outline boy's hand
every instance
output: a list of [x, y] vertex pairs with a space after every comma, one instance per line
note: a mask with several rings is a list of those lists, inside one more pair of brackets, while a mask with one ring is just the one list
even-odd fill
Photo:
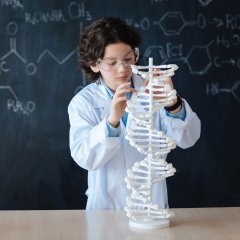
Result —
[[[154, 90], [153, 93], [156, 94], [161, 94], [163, 93], [164, 87], [162, 86], [153, 86]], [[168, 77], [168, 78], [165, 83], [166, 87], [170, 89], [173, 89], [173, 85], [171, 77]], [[157, 100], [163, 99], [166, 97], [160, 96], [155, 96], [154, 99]], [[144, 87], [148, 87], [147, 86], [149, 82], [149, 80], [146, 80], [144, 83]], [[167, 106], [175, 105], [174, 104], [176, 103], [177, 99], [174, 99], [172, 103], [170, 103], [172, 104]], [[160, 76], [161, 74], [162, 73], [158, 73], [154, 74], [154, 76]], [[146, 89], [146, 93], [149, 93], [149, 91], [150, 90]], [[158, 69], [155, 69], [152, 71], [156, 71]]]
[[119, 85], [116, 90], [112, 100], [110, 115], [109, 114], [108, 122], [114, 127], [118, 127], [119, 123], [120, 120], [123, 115], [127, 105], [127, 100], [125, 94], [131, 92], [135, 92], [137, 91], [133, 88], [130, 88], [131, 84], [131, 82], [127, 82]]

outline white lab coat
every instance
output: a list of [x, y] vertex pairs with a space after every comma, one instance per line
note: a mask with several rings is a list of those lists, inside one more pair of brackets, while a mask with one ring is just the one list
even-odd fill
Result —
[[[107, 119], [110, 111], [111, 103], [111, 99], [106, 90], [103, 84], [92, 83], [76, 94], [70, 103], [68, 109], [70, 124], [70, 146], [71, 154], [76, 163], [81, 167], [88, 170], [88, 188], [86, 193], [88, 197], [87, 205], [86, 209], [123, 209], [125, 205], [125, 199], [128, 194], [125, 182], [126, 172], [137, 161], [143, 160], [146, 156], [140, 153], [133, 147], [129, 143], [125, 138], [125, 131], [132, 117], [129, 115], [126, 127], [120, 121], [121, 133], [120, 137], [108, 137]], [[193, 146], [200, 136], [200, 121], [196, 114], [191, 109], [187, 102], [183, 100], [186, 111], [186, 117], [184, 121], [167, 116], [165, 110], [163, 109], [155, 114], [155, 128], [160, 129], [175, 140], [178, 146], [182, 148]], [[168, 207], [166, 181], [154, 184], [152, 198], [154, 202], [160, 204], [161, 207]], [[143, 84], [143, 79], [136, 75], [133, 75], [134, 88], [139, 89]]]

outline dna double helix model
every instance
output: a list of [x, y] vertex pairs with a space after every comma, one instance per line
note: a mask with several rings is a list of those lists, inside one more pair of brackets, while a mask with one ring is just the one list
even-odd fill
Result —
[[178, 69], [177, 65], [172, 64], [155, 66], [153, 64], [153, 59], [149, 57], [149, 66], [143, 66], [131, 65], [133, 73], [138, 74], [149, 81], [147, 85], [132, 95], [131, 99], [127, 101], [127, 110], [132, 116], [132, 120], [126, 134], [126, 138], [129, 142], [131, 146], [135, 147], [142, 154], [147, 155], [145, 159], [135, 163], [132, 168], [127, 170], [126, 185], [130, 192], [130, 196], [127, 196], [125, 210], [130, 220], [129, 222], [130, 226], [145, 229], [169, 227], [169, 218], [173, 215], [167, 208], [161, 208], [158, 204], [154, 204], [152, 200], [152, 186], [153, 184], [173, 175], [177, 171], [174, 167], [166, 162], [166, 154], [176, 147], [176, 142], [159, 130], [154, 128], [154, 113], [171, 104], [176, 97], [176, 90], [167, 84], [167, 79], [174, 75], [174, 71]]

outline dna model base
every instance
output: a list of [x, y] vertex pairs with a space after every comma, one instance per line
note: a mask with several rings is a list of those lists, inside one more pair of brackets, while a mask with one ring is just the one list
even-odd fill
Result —
[[177, 171], [172, 165], [167, 163], [165, 159], [166, 154], [176, 147], [176, 143], [162, 131], [154, 128], [154, 116], [155, 112], [159, 111], [164, 107], [172, 104], [176, 96], [176, 91], [165, 82], [174, 74], [178, 67], [172, 64], [156, 66], [153, 65], [153, 59], [149, 58], [149, 66], [141, 66], [131, 65], [133, 73], [138, 74], [149, 80], [148, 84], [137, 92], [133, 94], [131, 99], [127, 101], [127, 111], [132, 115], [132, 119], [130, 126], [127, 130], [126, 138], [129, 142], [131, 146], [135, 147], [140, 153], [147, 155], [144, 159], [139, 162], [135, 162], [131, 169], [127, 170], [126, 182], [127, 186], [131, 193], [126, 199], [125, 211], [130, 219], [129, 223], [130, 227], [141, 229], [149, 229], [164, 228], [169, 226], [169, 218], [174, 215], [168, 209], [162, 208], [152, 201], [152, 189], [153, 184], [164, 180], [168, 177], [173, 175]]
[[149, 230], [153, 229], [157, 229], [169, 227], [170, 221], [167, 219], [163, 219], [165, 220], [154, 220], [147, 222], [144, 221], [140, 222], [142, 221], [138, 221], [130, 220], [129, 223], [130, 227], [135, 228]]

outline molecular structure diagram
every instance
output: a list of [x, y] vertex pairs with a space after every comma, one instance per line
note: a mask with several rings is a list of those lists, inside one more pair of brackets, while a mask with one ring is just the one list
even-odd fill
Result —
[[[18, 24], [15, 22], [9, 22], [6, 28], [7, 32], [10, 36], [10, 47], [9, 51], [0, 57], [0, 77], [4, 73], [9, 73], [12, 69], [8, 65], [8, 58], [12, 57], [12, 56], [19, 60], [19, 61], [25, 65], [25, 71], [27, 75], [35, 75], [37, 71], [37, 64], [39, 64], [46, 55], [50, 56], [57, 64], [62, 65], [71, 57], [76, 53], [76, 50], [71, 51], [64, 59], [60, 60], [48, 49], [45, 49], [38, 57], [35, 62], [29, 62], [18, 52], [17, 47], [16, 39], [14, 36], [18, 30]], [[36, 103], [30, 100], [25, 103], [21, 102], [12, 87], [8, 85], [4, 86], [5, 85], [0, 85], [0, 90], [8, 91], [13, 98], [7, 99], [7, 109], [16, 113], [18, 112], [24, 115], [29, 115], [35, 111], [36, 107]]]
[[[172, 62], [181, 61], [187, 65], [191, 74], [201, 75], [206, 74], [211, 66], [213, 65], [212, 60], [209, 49], [212, 44], [213, 44], [214, 40], [212, 40], [204, 46], [197, 45], [193, 45], [185, 57], [182, 54], [182, 45], [174, 45], [170, 43], [167, 43], [165, 48], [163, 45], [152, 45], [147, 48], [144, 53], [144, 55], [145, 63], [149, 56], [154, 56], [158, 58], [162, 62], [159, 64], [166, 64], [166, 63], [171, 61]], [[196, 59], [202, 59], [201, 63], [193, 64], [192, 62]]]
[[64, 64], [68, 59], [76, 53], [76, 50], [72, 50], [65, 58], [61, 60], [56, 57], [49, 49], [45, 49], [38, 57], [36, 60], [36, 63], [32, 62], [28, 62], [17, 50], [16, 42], [16, 38], [12, 37], [16, 34], [18, 30], [18, 26], [16, 22], [10, 22], [7, 26], [7, 31], [10, 36], [10, 48], [8, 52], [1, 57], [0, 58], [0, 67], [1, 65], [0, 72], [1, 75], [1, 72], [7, 72], [11, 70], [7, 67], [7, 58], [13, 55], [23, 63], [25, 64], [25, 70], [27, 75], [32, 75], [36, 74], [37, 70], [37, 64], [39, 64], [46, 55], [48, 55], [60, 65]]
[[221, 93], [231, 93], [236, 100], [236, 101], [240, 102], [240, 80], [236, 80], [233, 84], [232, 88], [220, 88], [219, 86], [219, 82], [213, 83], [207, 83], [206, 86], [206, 94], [214, 96]]

